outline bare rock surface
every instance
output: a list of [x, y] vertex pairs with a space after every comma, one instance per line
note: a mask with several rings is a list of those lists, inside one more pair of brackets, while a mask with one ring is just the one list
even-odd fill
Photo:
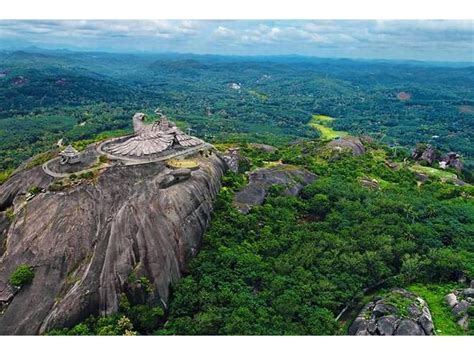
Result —
[[228, 150], [222, 155], [222, 157], [227, 165], [228, 169], [236, 174], [239, 170], [239, 166], [242, 159], [240, 152], [240, 148], [236, 147], [233, 147], [233, 148], [226, 149]]
[[258, 143], [251, 143], [250, 146], [256, 149], [266, 153], [271, 153], [276, 151], [278, 149], [275, 147], [270, 145]]
[[[107, 315], [117, 311], [120, 294], [124, 293], [132, 299], [142, 298], [149, 304], [166, 305], [170, 284], [180, 277], [189, 258], [196, 254], [209, 221], [215, 196], [219, 190], [221, 178], [226, 168], [224, 161], [216, 154], [209, 157], [197, 157], [201, 168], [191, 174], [181, 170], [177, 175], [188, 178], [165, 189], [161, 188], [159, 182], [167, 170], [164, 164], [154, 163], [132, 166], [112, 166], [92, 181], [58, 192], [43, 192], [36, 195], [6, 223], [4, 215], [17, 196], [33, 185], [46, 189], [52, 179], [38, 167], [16, 174], [0, 187], [0, 207], [5, 247], [0, 257], [0, 334], [40, 334], [54, 328], [69, 327], [93, 314]], [[20, 263], [33, 266], [35, 275], [32, 283], [16, 291], [8, 285], [9, 276]], [[148, 278], [152, 288], [139, 294], [135, 291], [131, 275]]]
[[353, 155], [358, 156], [356, 155], [361, 155], [365, 153], [365, 148], [363, 144], [359, 138], [355, 137], [348, 136], [346, 137], [342, 137], [333, 140], [328, 143], [328, 146], [334, 149], [350, 149]]
[[427, 162], [427, 164], [431, 166], [439, 157], [437, 152], [434, 148], [429, 145], [419, 144], [412, 151], [412, 157], [414, 160]]
[[272, 185], [279, 185], [284, 187], [283, 194], [289, 196], [296, 196], [301, 192], [302, 188], [316, 179], [316, 175], [302, 168], [298, 168], [291, 165], [282, 164], [268, 168], [261, 168], [249, 173], [249, 184], [236, 194], [234, 200], [234, 205], [243, 213], [248, 213], [252, 206], [263, 204], [269, 190]]
[[441, 159], [440, 166], [441, 168], [445, 168], [450, 167], [455, 169], [460, 172], [464, 168], [462, 160], [460, 155], [454, 152], [449, 152]]
[[349, 328], [349, 335], [434, 335], [434, 327], [430, 311], [425, 301], [412, 293], [406, 290], [398, 288], [394, 288], [386, 295], [366, 304]]

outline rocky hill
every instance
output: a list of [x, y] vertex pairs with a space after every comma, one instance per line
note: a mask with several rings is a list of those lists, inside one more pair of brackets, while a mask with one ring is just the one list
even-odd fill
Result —
[[[219, 190], [221, 177], [228, 166], [218, 155], [195, 157], [200, 168], [176, 178], [164, 179], [173, 174], [163, 162], [129, 166], [115, 165], [66, 188], [48, 190], [53, 180], [39, 166], [13, 175], [0, 189], [0, 334], [42, 334], [52, 328], [70, 326], [93, 314], [106, 315], [118, 311], [121, 295], [125, 294], [129, 300], [167, 307], [170, 285], [180, 277], [189, 258], [196, 254], [211, 214], [214, 198]], [[31, 283], [21, 286], [12, 286], [11, 278], [20, 265], [26, 265], [35, 273]], [[164, 180], [173, 180], [173, 183], [162, 184]]]

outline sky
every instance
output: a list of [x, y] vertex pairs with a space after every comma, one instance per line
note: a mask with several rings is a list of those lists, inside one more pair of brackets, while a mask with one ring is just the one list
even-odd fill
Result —
[[298, 55], [324, 57], [376, 59], [406, 59], [436, 61], [451, 61], [474, 62], [474, 20], [290, 20], [126, 20], [0, 20], [0, 49], [16, 49], [33, 46], [49, 49], [64, 49], [90, 51], [131, 52], [167, 52], [230, 55]]

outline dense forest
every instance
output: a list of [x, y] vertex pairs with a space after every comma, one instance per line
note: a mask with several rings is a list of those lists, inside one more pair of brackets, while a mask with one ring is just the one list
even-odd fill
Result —
[[[435, 327], [446, 334], [463, 334], [441, 300], [462, 275], [469, 278], [474, 277], [474, 220], [473, 189], [471, 185], [458, 186], [445, 182], [434, 176], [422, 184], [418, 183], [415, 175], [404, 162], [407, 156], [393, 156], [393, 149], [372, 142], [368, 153], [358, 156], [330, 153], [320, 140], [287, 146], [273, 153], [264, 153], [249, 146], [241, 146], [247, 163], [242, 165], [242, 172], [226, 174], [209, 230], [205, 235], [200, 253], [191, 262], [186, 276], [174, 286], [167, 314], [162, 308], [130, 304], [123, 294], [119, 314], [102, 318], [92, 317], [70, 329], [54, 330], [50, 334], [235, 334], [344, 334], [350, 317], [336, 321], [336, 317], [347, 304], [356, 307], [364, 299], [364, 290], [374, 289], [380, 292], [393, 286], [411, 287], [439, 300], [446, 319], [435, 313]], [[255, 207], [245, 216], [233, 206], [233, 195], [246, 184], [245, 170], [268, 166], [278, 161], [307, 169], [318, 175], [318, 179], [305, 187], [299, 197], [281, 196], [281, 186], [274, 186], [262, 206]], [[377, 181], [377, 186], [364, 186], [362, 181], [368, 178]], [[392, 169], [386, 161], [398, 162], [402, 168]]]
[[[53, 330], [49, 334], [100, 335], [127, 334], [347, 334], [347, 327], [354, 315], [349, 313], [337, 318], [347, 308], [355, 310], [366, 301], [367, 292], [383, 292], [393, 286], [405, 287], [437, 302], [456, 285], [461, 277], [474, 278], [474, 210], [472, 185], [448, 177], [454, 174], [465, 181], [472, 182], [474, 162], [473, 128], [474, 114], [474, 68], [437, 63], [347, 60], [296, 57], [231, 57], [163, 54], [117, 54], [32, 50], [0, 53], [0, 184], [27, 158], [56, 148], [56, 142], [70, 143], [79, 149], [105, 137], [132, 132], [132, 114], [140, 110], [151, 116], [157, 106], [182, 128], [220, 148], [233, 145], [241, 147], [242, 163], [239, 172], [226, 174], [199, 254], [190, 263], [183, 278], [173, 286], [169, 304], [162, 308], [153, 303], [133, 304], [123, 294], [118, 314], [106, 317], [92, 316], [72, 328]], [[235, 207], [233, 196], [247, 184], [249, 171], [282, 163], [307, 170], [318, 177], [297, 196], [283, 196], [281, 186], [273, 186], [263, 204], [242, 215]], [[419, 143], [428, 144], [443, 153], [454, 151], [461, 155], [465, 168], [464, 172], [431, 168], [413, 160], [409, 152]], [[324, 135], [310, 124], [316, 118], [328, 120], [332, 135], [365, 136], [366, 153], [359, 155], [328, 150]], [[447, 334], [465, 334], [440, 302], [434, 318], [436, 328]], [[265, 152], [248, 143], [266, 143], [276, 147], [275, 151]], [[139, 283], [146, 289], [150, 281], [144, 278], [130, 281]], [[417, 177], [420, 170], [427, 175], [422, 181]]]
[[66, 143], [91, 138], [105, 131], [131, 129], [130, 117], [136, 111], [158, 106], [175, 120], [192, 129], [194, 134], [212, 142], [226, 141], [247, 142], [256, 141], [278, 145], [300, 139], [314, 139], [319, 134], [307, 126], [312, 114], [325, 114], [336, 118], [334, 128], [356, 134], [371, 135], [392, 146], [412, 147], [419, 142], [429, 143], [440, 150], [460, 152], [468, 166], [473, 166], [472, 130], [474, 115], [474, 67], [444, 66], [440, 63], [341, 60], [298, 57], [225, 57], [169, 54], [153, 55], [110, 54], [35, 50], [26, 51], [0, 52], [0, 170], [13, 169], [28, 157], [51, 148], [62, 137]]

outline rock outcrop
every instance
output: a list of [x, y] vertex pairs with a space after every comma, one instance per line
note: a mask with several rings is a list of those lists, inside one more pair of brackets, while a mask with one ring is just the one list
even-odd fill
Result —
[[439, 166], [444, 169], [449, 168], [453, 168], [460, 172], [461, 171], [463, 170], [463, 164], [461, 160], [461, 156], [458, 154], [454, 152], [449, 152], [443, 157], [439, 163]]
[[346, 149], [351, 151], [353, 155], [358, 156], [356, 155], [361, 155], [365, 153], [365, 148], [363, 144], [359, 138], [355, 137], [348, 136], [346, 137], [342, 137], [333, 140], [328, 143], [328, 146], [333, 149], [340, 150], [344, 150]]
[[239, 165], [242, 158], [240, 152], [240, 148], [236, 147], [233, 147], [233, 148], [226, 149], [228, 150], [222, 155], [222, 157], [226, 163], [229, 170], [235, 173], [239, 172]]
[[[46, 191], [53, 179], [38, 167], [18, 173], [0, 187], [0, 235], [3, 239], [4, 248], [0, 250], [0, 334], [37, 334], [55, 328], [72, 326], [92, 314], [108, 315], [117, 311], [120, 296], [125, 293], [130, 300], [143, 300], [149, 304], [166, 306], [170, 284], [177, 280], [185, 269], [188, 259], [196, 254], [209, 221], [213, 205], [213, 199], [219, 191], [221, 178], [226, 168], [224, 161], [215, 154], [209, 156], [196, 156], [200, 169], [191, 172], [184, 169], [172, 171], [163, 163], [110, 167], [92, 180], [58, 192]], [[19, 264], [26, 264], [32, 267], [35, 275], [31, 283], [19, 289], [10, 287], [7, 280]], [[21, 208], [11, 208], [32, 185], [46, 190], [37, 194], [31, 199], [21, 204]], [[173, 176], [173, 184], [164, 188], [160, 184], [164, 175]], [[135, 287], [136, 280], [148, 279], [150, 287], [143, 288]]]
[[278, 149], [275, 147], [270, 145], [258, 143], [251, 143], [250, 146], [255, 149], [259, 150], [266, 153], [272, 153], [276, 151]]
[[350, 335], [434, 335], [434, 327], [430, 311], [425, 301], [412, 293], [402, 289], [396, 288], [391, 290], [388, 294], [365, 305], [350, 327], [349, 332]]
[[425, 161], [428, 165], [432, 165], [434, 161], [438, 159], [438, 155], [435, 149], [429, 145], [420, 144], [412, 150], [412, 157], [414, 160], [421, 161]]
[[457, 320], [458, 325], [466, 331], [469, 327], [469, 323], [473, 321], [472, 316], [473, 318], [474, 314], [472, 313], [474, 305], [474, 279], [468, 288], [454, 290], [451, 294], [446, 295], [445, 300], [447, 304], [451, 309], [453, 314]]
[[283, 187], [282, 194], [288, 196], [296, 196], [301, 192], [302, 188], [316, 179], [316, 175], [304, 169], [289, 165], [282, 164], [272, 167], [258, 169], [249, 173], [249, 184], [236, 194], [234, 200], [234, 205], [243, 213], [248, 213], [253, 206], [262, 204], [267, 196], [269, 190], [272, 185], [279, 185]]

